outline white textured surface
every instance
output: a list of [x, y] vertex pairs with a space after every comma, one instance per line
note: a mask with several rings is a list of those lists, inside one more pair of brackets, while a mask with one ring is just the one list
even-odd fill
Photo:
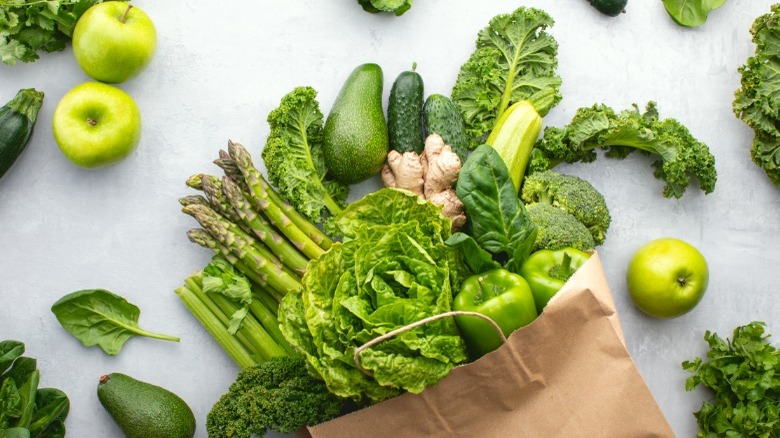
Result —
[[[619, 309], [631, 354], [679, 437], [695, 435], [695, 412], [706, 393], [685, 393], [681, 361], [706, 352], [702, 335], [707, 328], [727, 336], [735, 326], [754, 320], [768, 321], [771, 331], [780, 337], [780, 300], [776, 299], [777, 267], [780, 263], [779, 191], [748, 158], [752, 132], [731, 114], [732, 93], [739, 83], [737, 69], [754, 50], [748, 30], [754, 18], [768, 11], [772, 0], [728, 0], [700, 29], [679, 28], [669, 19], [659, 0], [630, 0], [627, 14], [613, 19], [597, 13], [586, 1], [419, 0], [404, 17], [365, 14], [354, 0], [226, 1], [208, 3], [191, 0], [160, 2], [141, 0], [135, 3], [152, 17], [159, 31], [159, 49], [149, 70], [121, 87], [135, 98], [143, 114], [143, 138], [137, 152], [117, 166], [95, 171], [78, 169], [62, 156], [52, 138], [50, 120], [57, 101], [72, 87], [86, 80], [69, 51], [45, 55], [32, 65], [0, 66], [0, 102], [8, 102], [19, 88], [35, 87], [47, 93], [35, 134], [25, 152], [0, 184], [0, 338], [25, 341], [29, 354], [39, 360], [43, 386], [61, 387], [70, 397], [69, 437], [122, 436], [94, 396], [99, 375], [116, 370], [165, 387], [184, 397], [196, 413], [199, 437], [205, 437], [205, 413], [235, 378], [237, 368], [172, 293], [185, 277], [209, 261], [208, 252], [188, 242], [185, 233], [195, 222], [179, 212], [178, 196], [189, 193], [183, 182], [191, 173], [217, 171], [210, 163], [229, 138], [244, 142], [257, 157], [268, 131], [264, 117], [293, 86], [308, 84], [318, 88], [323, 111], [327, 111], [350, 70], [360, 63], [377, 62], [384, 68], [386, 91], [397, 74], [416, 61], [429, 93], [449, 94], [459, 68], [472, 51], [476, 34], [493, 16], [521, 5], [542, 7], [555, 17], [564, 100], [544, 120], [549, 126], [567, 123], [577, 108], [601, 101], [618, 109], [656, 99], [662, 117], [676, 117], [715, 153], [720, 178], [715, 192], [708, 196], [693, 188], [680, 201], [661, 198], [661, 182], [653, 178], [648, 158], [637, 155], [623, 161], [606, 161], [558, 168], [589, 179], [606, 197], [614, 220], [601, 254]], [[634, 308], [625, 289], [624, 273], [629, 257], [643, 242], [666, 235], [680, 237], [699, 247], [711, 267], [710, 288], [694, 312], [672, 321], [650, 320]], [[62, 329], [48, 308], [61, 296], [74, 290], [101, 287], [117, 292], [142, 308], [141, 325], [146, 329], [182, 336], [181, 344], [145, 339], [131, 339], [119, 356], [109, 357], [97, 348], [86, 349]], [[353, 199], [379, 185], [373, 181], [353, 190]]]

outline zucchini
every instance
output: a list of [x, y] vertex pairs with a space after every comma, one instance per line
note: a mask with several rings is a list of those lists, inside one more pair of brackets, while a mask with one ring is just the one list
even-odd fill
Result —
[[592, 6], [602, 13], [606, 15], [614, 17], [619, 15], [625, 12], [625, 8], [628, 0], [588, 0]]
[[0, 109], [0, 178], [4, 175], [22, 152], [29, 141], [41, 106], [44, 94], [33, 89], [21, 89], [13, 99]]
[[416, 63], [414, 63], [411, 71], [404, 71], [396, 79], [390, 91], [388, 110], [388, 131], [390, 148], [400, 153], [411, 152], [422, 153], [424, 145], [422, 118], [422, 111], [424, 96], [424, 87], [422, 77], [415, 71]]
[[446, 144], [450, 145], [452, 149], [459, 157], [462, 163], [465, 162], [469, 147], [469, 142], [466, 134], [464, 121], [455, 104], [447, 97], [440, 94], [433, 94], [426, 99], [423, 109], [423, 117], [426, 137], [432, 134], [439, 134]]
[[516, 103], [509, 107], [502, 115], [497, 122], [486, 142], [497, 151], [506, 164], [513, 183], [519, 191], [533, 149], [542, 127], [542, 119], [531, 102], [523, 100]]

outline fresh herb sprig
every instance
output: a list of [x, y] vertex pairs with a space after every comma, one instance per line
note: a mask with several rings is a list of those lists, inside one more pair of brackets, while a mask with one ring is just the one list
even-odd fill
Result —
[[7, 65], [14, 65], [17, 61], [32, 62], [39, 58], [38, 51], [53, 52], [63, 50], [71, 39], [77, 21], [88, 8], [104, 0], [75, 0], [71, 1], [55, 0], [0, 0], [0, 60]]
[[765, 322], [753, 322], [747, 325], [738, 327], [734, 330], [732, 339], [724, 340], [714, 333], [707, 331], [704, 337], [710, 348], [706, 362], [699, 358], [683, 362], [683, 369], [694, 374], [686, 380], [686, 390], [691, 391], [700, 384], [713, 390], [715, 394], [712, 400], [704, 402], [701, 409], [695, 413], [700, 429], [698, 437], [734, 436], [771, 437], [780, 436], [780, 352], [768, 342], [769, 334], [765, 335]]

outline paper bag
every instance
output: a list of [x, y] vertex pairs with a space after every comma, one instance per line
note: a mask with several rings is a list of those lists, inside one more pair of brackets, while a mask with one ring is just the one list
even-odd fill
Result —
[[589, 261], [579, 269], [533, 323], [513, 333], [502, 347], [472, 363], [457, 367], [437, 385], [417, 395], [406, 394], [308, 429], [313, 438], [418, 437], [672, 437], [675, 436], [626, 350], [616, 310], [598, 255], [594, 253]]

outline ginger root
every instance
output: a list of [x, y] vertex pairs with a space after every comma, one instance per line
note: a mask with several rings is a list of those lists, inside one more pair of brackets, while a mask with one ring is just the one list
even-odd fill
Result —
[[442, 213], [452, 221], [452, 230], [460, 228], [465, 224], [467, 219], [464, 213], [464, 206], [457, 196], [455, 191], [452, 187], [457, 180], [461, 166], [460, 159], [438, 134], [432, 134], [427, 137], [422, 155], [412, 152], [406, 152], [402, 154], [394, 150], [388, 152], [387, 161], [380, 173], [385, 186], [401, 188], [412, 191], [433, 203], [443, 207]]

